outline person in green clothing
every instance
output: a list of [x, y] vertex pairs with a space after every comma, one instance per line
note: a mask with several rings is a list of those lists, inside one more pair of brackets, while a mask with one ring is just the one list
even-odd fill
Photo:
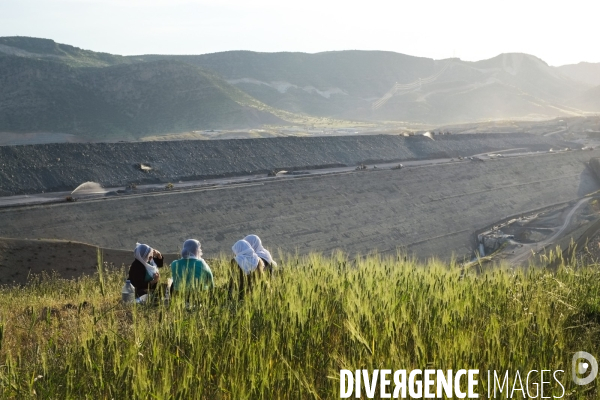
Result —
[[174, 294], [180, 292], [188, 292], [206, 290], [214, 288], [214, 283], [212, 271], [204, 259], [201, 258], [202, 254], [200, 242], [194, 239], [189, 239], [184, 242], [181, 254], [182, 258], [171, 263], [172, 277], [173, 281], [172, 288]]

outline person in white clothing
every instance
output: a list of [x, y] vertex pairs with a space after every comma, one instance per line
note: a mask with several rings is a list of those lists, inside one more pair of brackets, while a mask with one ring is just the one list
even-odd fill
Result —
[[236, 275], [238, 276], [237, 281], [237, 290], [241, 301], [247, 292], [251, 291], [256, 281], [263, 275], [264, 267], [264, 263], [260, 257], [255, 253], [251, 245], [245, 240], [238, 240], [232, 247], [234, 257], [231, 261], [232, 271], [229, 288], [230, 296], [233, 296], [235, 289]]
[[255, 234], [252, 234], [245, 237], [244, 240], [250, 244], [254, 251], [257, 255], [263, 262], [266, 270], [268, 270], [270, 274], [272, 273], [274, 268], [277, 267], [277, 263], [273, 259], [271, 254], [268, 250], [263, 247], [261, 239]]

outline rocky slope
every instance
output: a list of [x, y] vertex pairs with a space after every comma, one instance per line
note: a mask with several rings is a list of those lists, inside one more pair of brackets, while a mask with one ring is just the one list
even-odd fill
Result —
[[[567, 147], [566, 143], [550, 138], [524, 134], [466, 134], [435, 136], [435, 140], [422, 136], [409, 137], [385, 135], [300, 138], [295, 137], [264, 139], [248, 139], [209, 141], [182, 141], [127, 143], [100, 143], [92, 144], [72, 143], [0, 147], [0, 194], [5, 195], [49, 191], [72, 190], [85, 181], [95, 181], [106, 187], [119, 186], [136, 183], [165, 182], [268, 172], [274, 169], [297, 169], [328, 165], [354, 165], [365, 163], [465, 156], [506, 149], [525, 148], [532, 150], [546, 150]], [[139, 164], [150, 166], [150, 170], [142, 171]]]

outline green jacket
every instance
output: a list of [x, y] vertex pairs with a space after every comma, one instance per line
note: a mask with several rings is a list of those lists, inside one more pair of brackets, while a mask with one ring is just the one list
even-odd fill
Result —
[[173, 284], [173, 289], [178, 291], [195, 290], [205, 290], [214, 288], [214, 284], [213, 275], [207, 263], [202, 258], [198, 259], [188, 258], [190, 259], [180, 259], [172, 262], [171, 265]]

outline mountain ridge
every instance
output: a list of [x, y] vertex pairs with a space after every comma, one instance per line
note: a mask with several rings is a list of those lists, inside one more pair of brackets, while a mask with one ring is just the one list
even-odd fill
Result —
[[0, 37], [0, 82], [6, 89], [0, 93], [0, 132], [56, 132], [90, 137], [139, 139], [146, 136], [207, 129], [260, 127], [266, 125], [297, 125], [304, 126], [361, 121], [373, 122], [398, 121], [431, 124], [441, 124], [496, 119], [548, 119], [600, 111], [600, 102], [595, 100], [594, 84], [573, 78], [573, 71], [550, 66], [538, 57], [522, 53], [504, 53], [490, 59], [472, 62], [453, 59], [437, 60], [386, 51], [345, 50], [310, 54], [297, 52], [262, 53], [247, 51], [231, 51], [198, 55], [150, 55], [122, 56], [90, 51], [44, 39], [20, 37]]

